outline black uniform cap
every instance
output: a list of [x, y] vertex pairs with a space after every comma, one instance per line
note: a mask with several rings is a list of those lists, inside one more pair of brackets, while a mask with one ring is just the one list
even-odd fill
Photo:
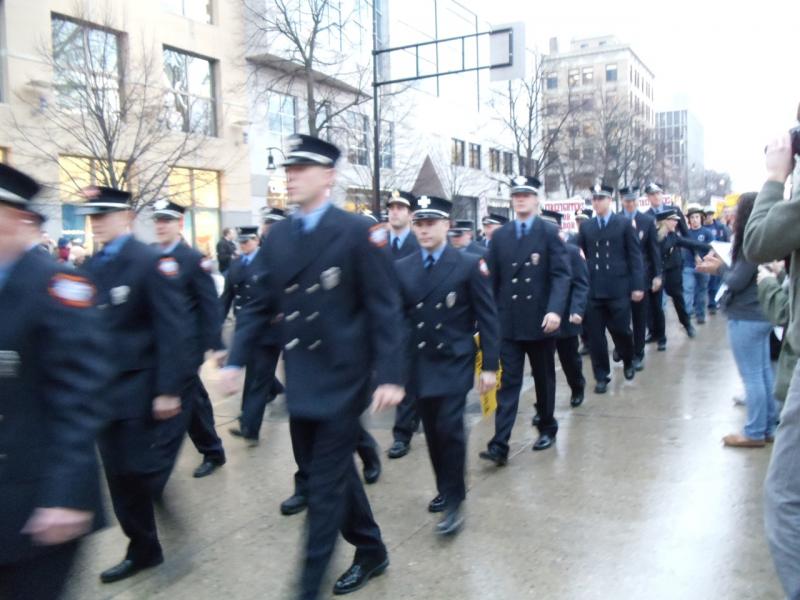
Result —
[[450, 229], [450, 233], [454, 235], [458, 235], [465, 232], [469, 231], [473, 231], [474, 227], [474, 222], [471, 220], [455, 220]]
[[286, 218], [286, 214], [284, 210], [279, 208], [267, 207], [262, 208], [262, 219], [265, 223], [268, 222], [273, 222], [283, 220]]
[[452, 208], [452, 203], [443, 198], [432, 196], [421, 196], [416, 201], [414, 208], [415, 209], [412, 215], [412, 220], [416, 221], [423, 220], [430, 220], [449, 219]]
[[130, 204], [131, 194], [125, 191], [107, 187], [92, 186], [82, 190], [81, 193], [87, 200], [85, 203], [76, 205], [76, 214], [83, 215], [103, 214], [105, 213], [129, 210], [132, 208]]
[[401, 204], [407, 206], [410, 210], [415, 203], [417, 199], [412, 193], [394, 190], [391, 196], [386, 204], [387, 207], [393, 204]]
[[594, 186], [592, 190], [593, 197], [606, 197], [610, 198], [613, 197], [614, 189], [613, 187], [602, 183]]
[[593, 216], [593, 210], [589, 207], [581, 209], [576, 210], [575, 215], [576, 220], [587, 219], [591, 219]]
[[0, 203], [22, 210], [33, 213], [43, 220], [45, 216], [36, 211], [31, 208], [31, 202], [41, 189], [41, 186], [33, 179], [19, 170], [4, 164], [0, 164]]
[[312, 136], [301, 134], [294, 134], [287, 139], [288, 152], [282, 166], [303, 165], [316, 165], [333, 168], [341, 155], [341, 151], [334, 145], [321, 139]]
[[237, 228], [238, 234], [238, 238], [239, 242], [245, 242], [254, 239], [258, 239], [259, 235], [259, 228], [256, 226], [245, 226]]
[[645, 186], [645, 190], [644, 190], [646, 194], [654, 194], [663, 192], [663, 187], [656, 183], [652, 182]]
[[520, 176], [515, 177], [512, 181], [511, 194], [531, 194], [538, 195], [541, 187], [541, 182], [535, 177]]
[[620, 188], [619, 192], [623, 200], [637, 200], [639, 196], [639, 187], [624, 187]]
[[670, 207], [656, 214], [656, 220], [660, 222], [669, 219], [681, 220], [676, 208]]
[[544, 220], [552, 222], [560, 227], [562, 222], [563, 216], [560, 212], [546, 209], [540, 210], [540, 215]]
[[482, 222], [484, 225], [491, 224], [502, 225], [508, 222], [508, 218], [504, 216], [496, 214], [490, 213], [482, 218]]
[[154, 219], [179, 219], [185, 214], [185, 207], [166, 200], [159, 200], [154, 205], [154, 211], [153, 215]]

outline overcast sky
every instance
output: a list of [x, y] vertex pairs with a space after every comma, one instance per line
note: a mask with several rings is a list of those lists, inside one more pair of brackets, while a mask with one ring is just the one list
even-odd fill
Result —
[[644, 2], [632, 0], [549, 0], [530, 2], [519, 0], [491, 0], [492, 16], [485, 14], [487, 2], [481, 2], [479, 10], [493, 23], [526, 21], [526, 45], [546, 52], [550, 36], [559, 37], [560, 48], [566, 49], [571, 38], [611, 34], [630, 44], [655, 75], [656, 109], [662, 109], [675, 94], [685, 94], [704, 127], [706, 168], [730, 172], [736, 191], [758, 190], [763, 180], [763, 147], [769, 138], [793, 126], [800, 97], [800, 4], [796, 1], [758, 0], [737, 8], [733, 2], [672, 0], [668, 2]]

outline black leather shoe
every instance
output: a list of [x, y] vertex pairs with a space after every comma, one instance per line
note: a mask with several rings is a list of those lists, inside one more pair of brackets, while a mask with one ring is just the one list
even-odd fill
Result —
[[395, 441], [389, 450], [388, 449], [387, 456], [391, 459], [395, 459], [400, 458], [408, 454], [410, 450], [410, 444], [400, 441]]
[[615, 348], [612, 353], [612, 356], [613, 362], [618, 363], [621, 361], [621, 358], [617, 350]]
[[381, 464], [379, 460], [376, 463], [364, 464], [363, 471], [363, 476], [366, 484], [373, 484], [377, 482], [380, 476], [381, 472]]
[[250, 435], [249, 436], [249, 432], [243, 429], [234, 427], [229, 429], [229, 433], [234, 436], [241, 438], [246, 441], [248, 446], [253, 447], [259, 445], [259, 439]]
[[350, 593], [363, 588], [371, 578], [381, 575], [389, 565], [388, 557], [384, 557], [381, 561], [369, 560], [357, 560], [353, 564], [336, 582], [333, 589], [333, 595], [342, 595]]
[[582, 345], [579, 350], [579, 354], [582, 356], [586, 356], [590, 354], [590, 351], [586, 345]]
[[640, 372], [644, 370], [644, 364], [643, 359], [635, 358], [633, 361], [633, 367], [636, 372]]
[[570, 401], [570, 405], [573, 407], [579, 407], [583, 403], [584, 399], [584, 391], [580, 389], [580, 391], [572, 393]]
[[532, 418], [532, 426], [537, 427], [540, 423], [541, 420], [539, 415], [537, 414], [535, 414]]
[[659, 341], [657, 346], [657, 350], [660, 352], [666, 351], [667, 347], [667, 342], [665, 341]]
[[299, 513], [306, 509], [307, 505], [307, 498], [304, 496], [295, 494], [281, 503], [280, 508], [281, 514], [288, 516]]
[[479, 455], [480, 458], [492, 462], [497, 466], [504, 466], [507, 462], [507, 457], [498, 450], [494, 448], [489, 448], [488, 450], [480, 452]]
[[625, 365], [623, 371], [625, 379], [629, 381], [634, 379], [636, 370], [633, 361], [632, 363]]
[[532, 448], [533, 451], [538, 451], [545, 450], [551, 447], [555, 442], [555, 436], [551, 436], [547, 434], [541, 434], [537, 440], [534, 444]]
[[696, 330], [693, 325], [690, 324], [686, 329], [687, 334], [689, 338], [695, 338], [696, 336]]
[[435, 530], [438, 535], [447, 536], [456, 534], [462, 527], [465, 520], [464, 515], [460, 508], [456, 508], [456, 509], [448, 511], [442, 519], [436, 526]]
[[200, 478], [205, 477], [213, 473], [218, 468], [225, 464], [225, 459], [212, 458], [206, 457], [201, 464], [197, 467], [193, 473], [193, 478]]
[[609, 381], [607, 380], [603, 380], [605, 381], [600, 381], [596, 382], [596, 385], [594, 390], [595, 394], [605, 394], [607, 391]]
[[653, 343], [657, 340], [652, 336], [654, 335], [650, 334], [646, 336], [645, 340], [645, 344], [648, 344]]
[[144, 564], [138, 564], [129, 559], [125, 559], [118, 564], [104, 571], [100, 575], [100, 579], [102, 583], [111, 583], [123, 580], [132, 576], [142, 570], [156, 566], [163, 563], [163, 557], [159, 557]]
[[446, 502], [444, 497], [439, 493], [433, 500], [431, 500], [428, 506], [428, 511], [432, 513], [439, 513], [444, 511], [446, 507]]
[[705, 317], [699, 317], [695, 320], [698, 325], [702, 325], [705, 324], [706, 320]]

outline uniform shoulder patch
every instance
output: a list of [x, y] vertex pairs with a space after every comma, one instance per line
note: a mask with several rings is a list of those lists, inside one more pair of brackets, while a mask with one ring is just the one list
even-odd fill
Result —
[[179, 273], [179, 266], [177, 261], [172, 257], [163, 257], [159, 259], [158, 265], [158, 269], [163, 276], [170, 277], [176, 277]]
[[49, 294], [57, 301], [63, 305], [75, 308], [87, 308], [93, 305], [95, 294], [95, 287], [85, 278], [81, 276], [62, 273], [53, 276], [50, 281], [48, 288]]
[[212, 273], [213, 269], [213, 260], [207, 257], [203, 257], [200, 262], [200, 266], [204, 271], [208, 273]]
[[487, 277], [490, 275], [490, 271], [486, 262], [483, 258], [480, 258], [478, 263], [479, 271], [480, 272], [482, 276]]
[[386, 246], [388, 242], [389, 235], [384, 225], [380, 224], [377, 224], [370, 227], [369, 232], [369, 240], [372, 245], [379, 248], [382, 248]]

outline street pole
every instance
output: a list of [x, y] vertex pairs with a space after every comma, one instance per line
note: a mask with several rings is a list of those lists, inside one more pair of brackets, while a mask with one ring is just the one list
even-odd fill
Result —
[[378, 49], [379, 45], [378, 34], [378, 14], [377, 5], [379, 0], [373, 0], [372, 4], [373, 18], [373, 47], [372, 51], [373, 67], [373, 121], [374, 125], [373, 142], [373, 165], [374, 170], [373, 179], [373, 192], [372, 211], [375, 218], [380, 220], [381, 211], [380, 154], [380, 124], [379, 101], [378, 70]]

